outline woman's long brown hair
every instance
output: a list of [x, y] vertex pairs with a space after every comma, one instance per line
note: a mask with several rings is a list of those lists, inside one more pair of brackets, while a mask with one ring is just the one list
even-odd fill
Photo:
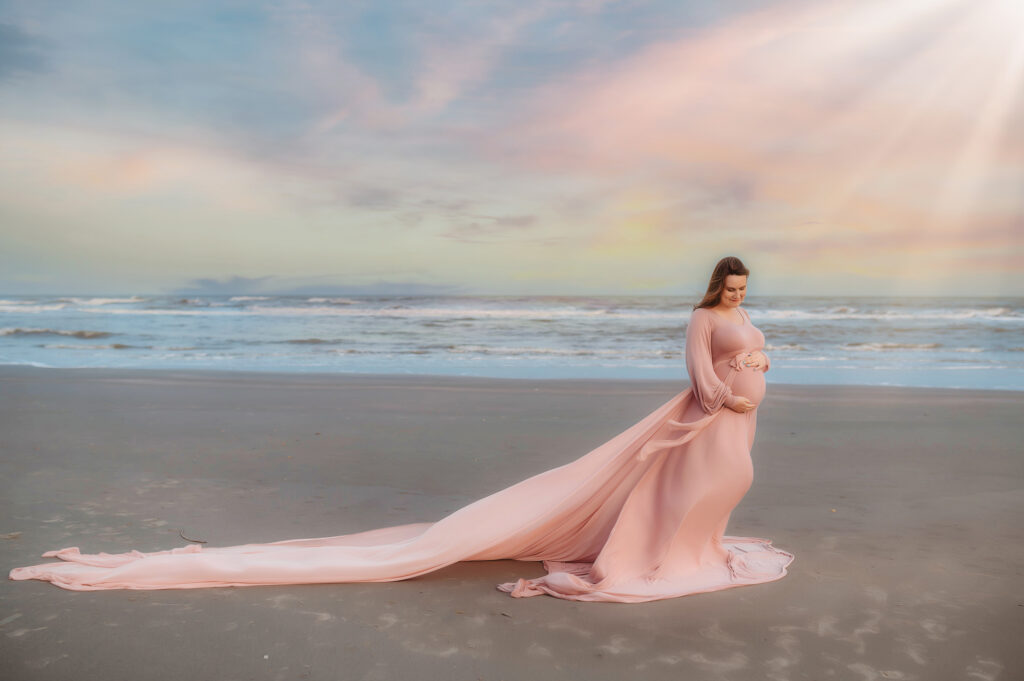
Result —
[[694, 310], [704, 307], [715, 307], [720, 301], [722, 292], [724, 288], [726, 276], [733, 275], [749, 276], [749, 271], [739, 259], [731, 255], [720, 260], [716, 265], [711, 276], [705, 296], [698, 304], [694, 306]]

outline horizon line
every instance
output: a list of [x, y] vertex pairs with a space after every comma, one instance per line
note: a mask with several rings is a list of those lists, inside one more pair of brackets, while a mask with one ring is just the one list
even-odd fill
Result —
[[[622, 292], [568, 293], [464, 293], [383, 292], [353, 292], [349, 293], [336, 291], [312, 292], [253, 292], [249, 291], [229, 292], [137, 292], [133, 293], [104, 291], [100, 292], [84, 292], [10, 293], [0, 292], [0, 296], [49, 296], [99, 297], [122, 296], [171, 296], [194, 297], [248, 296], [289, 297], [329, 296], [366, 297], [412, 297], [416, 298], [461, 297], [530, 297], [534, 298], [553, 297], [629, 297], [634, 298], [653, 297], [667, 297], [690, 298], [698, 294], [674, 293], [626, 293]], [[820, 294], [760, 293], [749, 298], [768, 297], [813, 298], [849, 297], [891, 299], [913, 298], [918, 299], [953, 298], [959, 299], [1001, 298], [1024, 298], [1024, 293], [1000, 295], [990, 294], [888, 294], [842, 293]]]

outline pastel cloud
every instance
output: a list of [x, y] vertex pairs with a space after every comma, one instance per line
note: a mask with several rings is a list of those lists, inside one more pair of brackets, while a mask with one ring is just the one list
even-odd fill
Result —
[[[98, 21], [70, 10], [44, 17], [28, 3], [11, 10], [11, 60], [0, 110], [0, 197], [4, 204], [0, 241], [13, 267], [32, 249], [32, 271], [64, 271], [75, 255], [85, 282], [93, 271], [111, 272], [109, 251], [83, 244], [81, 225], [155, 255], [117, 261], [123, 282], [231, 281], [341, 272], [354, 286], [382, 280], [496, 291], [679, 290], [679, 282], [725, 252], [746, 253], [777, 290], [801, 290], [800, 272], [835, 275], [835, 290], [886, 291], [907, 263], [926, 288], [1003, 292], [1023, 257], [1024, 161], [1024, 10], [1012, 0], [791, 1], [751, 3], [743, 13], [708, 3], [582, 0], [571, 5], [543, 0], [458, 6], [443, 15], [402, 0], [366, 5], [295, 1], [227, 11], [209, 3], [185, 3], [174, 19], [154, 10], [98, 7]], [[63, 258], [50, 261], [30, 240], [47, 234]], [[995, 270], [1002, 278], [994, 283], [977, 276]]]
[[[483, 141], [482, 146], [495, 157], [510, 158], [539, 172], [631, 177], [654, 198], [638, 217], [649, 225], [664, 224], [663, 243], [681, 234], [685, 239], [707, 227], [709, 216], [692, 208], [702, 194], [719, 195], [723, 186], [739, 184], [744, 190], [734, 205], [720, 205], [725, 221], [710, 221], [715, 226], [753, 224], [797, 258], [831, 248], [799, 246], [803, 239], [825, 240], [848, 258], [886, 248], [911, 251], [979, 247], [976, 230], [1004, 233], [1020, 223], [1022, 203], [1009, 185], [1024, 186], [1021, 158], [1024, 127], [1009, 125], [1022, 115], [1021, 24], [1007, 21], [1023, 14], [1004, 3], [913, 2], [896, 3], [791, 3], [765, 9], [681, 38], [653, 45], [614, 67], [571, 74], [543, 89], [526, 117], [495, 138], [515, 145]], [[968, 178], [949, 173], [976, 135], [979, 112], [989, 111], [996, 107]], [[975, 183], [968, 216], [936, 209], [934, 198], [968, 182]], [[625, 242], [636, 229], [634, 213], [618, 223]], [[819, 229], [794, 230], [809, 219], [817, 221]], [[1002, 171], [1010, 179], [1001, 186], [990, 180]], [[1006, 86], [1009, 72], [1017, 75], [1016, 88]], [[888, 59], [901, 48], [905, 50], [898, 63]], [[650, 249], [655, 229], [641, 241]], [[672, 193], [680, 197], [675, 207], [669, 206]], [[1017, 45], [1007, 64], [1007, 47]], [[623, 195], [638, 191], [627, 184]]]

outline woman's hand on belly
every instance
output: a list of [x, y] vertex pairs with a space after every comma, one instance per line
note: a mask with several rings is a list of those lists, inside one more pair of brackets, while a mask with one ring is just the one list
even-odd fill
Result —
[[726, 406], [733, 411], [740, 413], [746, 413], [756, 408], [756, 405], [749, 399], [743, 396], [734, 394], [731, 398], [726, 401]]

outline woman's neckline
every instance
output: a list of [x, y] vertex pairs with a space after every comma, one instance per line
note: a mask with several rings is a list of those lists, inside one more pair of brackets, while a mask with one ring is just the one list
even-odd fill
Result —
[[742, 326], [746, 324], [747, 319], [747, 315], [739, 307], [735, 308], [738, 311], [740, 311], [741, 319], [742, 321], [737, 323], [726, 318], [724, 315], [709, 307], [708, 310], [726, 322], [732, 325], [737, 326]]

